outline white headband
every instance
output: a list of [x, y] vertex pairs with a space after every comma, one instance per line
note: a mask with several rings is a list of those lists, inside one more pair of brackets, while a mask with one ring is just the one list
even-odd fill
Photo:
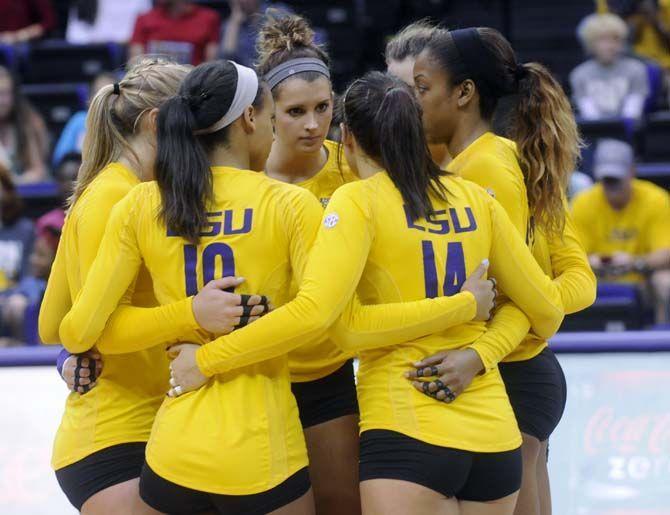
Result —
[[222, 118], [207, 128], [194, 131], [194, 135], [201, 135], [214, 133], [230, 125], [242, 115], [245, 109], [251, 105], [257, 96], [259, 84], [258, 77], [255, 71], [249, 68], [230, 61], [236, 67], [238, 74], [237, 86], [233, 100], [228, 110]]

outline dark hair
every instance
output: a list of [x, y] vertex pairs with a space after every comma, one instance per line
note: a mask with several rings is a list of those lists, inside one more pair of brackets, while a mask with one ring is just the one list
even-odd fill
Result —
[[95, 23], [97, 17], [98, 11], [98, 0], [75, 0], [74, 4], [76, 15], [78, 19], [87, 23], [91, 25]]
[[[231, 61], [213, 61], [196, 66], [184, 79], [177, 95], [167, 100], [160, 108], [157, 123], [157, 154], [155, 175], [162, 199], [160, 215], [170, 231], [194, 243], [199, 241], [200, 234], [206, 222], [207, 205], [213, 200], [212, 179], [208, 154], [212, 149], [228, 141], [228, 126], [215, 132], [196, 136], [193, 132], [211, 127], [226, 114], [232, 103], [237, 87], [238, 73]], [[262, 108], [263, 87], [260, 86], [253, 106]]]
[[41, 155], [46, 153], [42, 146], [44, 146], [44, 137], [40, 135], [36, 129], [36, 120], [40, 120], [40, 116], [25, 97], [21, 91], [20, 82], [17, 76], [11, 73], [7, 68], [0, 66], [0, 78], [4, 76], [10, 80], [12, 84], [12, 92], [13, 104], [8, 119], [9, 123], [14, 127], [17, 139], [16, 144], [19, 164], [25, 169], [29, 166], [31, 153], [31, 142], [37, 145]]
[[2, 190], [0, 197], [0, 205], [1, 203], [0, 213], [2, 225], [11, 226], [20, 218], [23, 212], [23, 203], [17, 192], [11, 177], [10, 171], [0, 162], [0, 187]]
[[[314, 33], [307, 20], [300, 16], [291, 14], [275, 9], [267, 9], [266, 18], [259, 32], [256, 45], [259, 58], [256, 67], [259, 75], [264, 76], [274, 68], [290, 60], [301, 58], [315, 58], [321, 60], [326, 66], [330, 68], [330, 59], [327, 53], [314, 42]], [[310, 82], [325, 77], [320, 72], [306, 71], [292, 75]], [[280, 83], [273, 91], [273, 97], [276, 98], [281, 87]]]
[[415, 219], [430, 216], [433, 212], [430, 194], [445, 200], [447, 191], [440, 179], [446, 174], [433, 161], [423, 132], [421, 108], [411, 88], [401, 80], [381, 72], [371, 72], [354, 81], [343, 96], [343, 122], [366, 154], [384, 168], [402, 196], [409, 214]]
[[[570, 102], [558, 82], [543, 65], [536, 63], [519, 64], [510, 43], [497, 30], [490, 28], [476, 28], [476, 32], [481, 42], [481, 53], [487, 51], [489, 55], [463, 57], [456, 44], [452, 33], [444, 29], [435, 29], [425, 48], [432, 59], [449, 74], [452, 84], [457, 85], [468, 79], [473, 81], [479, 94], [479, 107], [482, 118], [491, 122], [501, 99], [515, 93], [517, 99], [509, 112], [507, 135], [516, 143], [519, 163], [524, 175], [532, 221], [536, 223], [548, 233], [556, 235], [562, 232], [565, 221], [565, 211], [563, 200], [570, 174], [574, 171], [581, 146], [581, 142]], [[478, 67], [482, 68], [479, 74], [471, 72]]]
[[386, 45], [385, 52], [385, 60], [387, 65], [392, 61], [403, 61], [409, 57], [415, 58], [423, 51], [429, 41], [435, 26], [427, 19], [422, 19], [407, 26], [389, 40]]

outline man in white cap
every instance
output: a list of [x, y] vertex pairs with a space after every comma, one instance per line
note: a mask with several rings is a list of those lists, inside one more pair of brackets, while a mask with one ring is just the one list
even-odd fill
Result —
[[578, 195], [573, 201], [572, 210], [573, 217], [594, 271], [608, 281], [631, 282], [643, 285], [647, 279], [655, 300], [657, 323], [670, 323], [669, 309], [670, 303], [670, 196], [667, 191], [647, 181], [636, 179], [633, 150], [628, 143], [615, 140], [600, 140], [597, 145], [594, 158], [594, 175], [598, 184]]

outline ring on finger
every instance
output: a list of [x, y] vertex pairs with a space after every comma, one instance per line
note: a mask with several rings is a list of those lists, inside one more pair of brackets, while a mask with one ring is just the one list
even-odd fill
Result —
[[183, 394], [183, 389], [181, 385], [175, 385], [173, 389], [174, 392], [176, 397], [177, 397]]

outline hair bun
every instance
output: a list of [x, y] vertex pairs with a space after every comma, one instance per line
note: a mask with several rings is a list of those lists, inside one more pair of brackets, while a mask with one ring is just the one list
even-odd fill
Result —
[[290, 52], [297, 48], [314, 46], [314, 32], [305, 19], [301, 16], [289, 14], [275, 9], [269, 9], [266, 13], [266, 19], [259, 32], [257, 48], [261, 61], [265, 60], [271, 55], [277, 52], [284, 51]]

